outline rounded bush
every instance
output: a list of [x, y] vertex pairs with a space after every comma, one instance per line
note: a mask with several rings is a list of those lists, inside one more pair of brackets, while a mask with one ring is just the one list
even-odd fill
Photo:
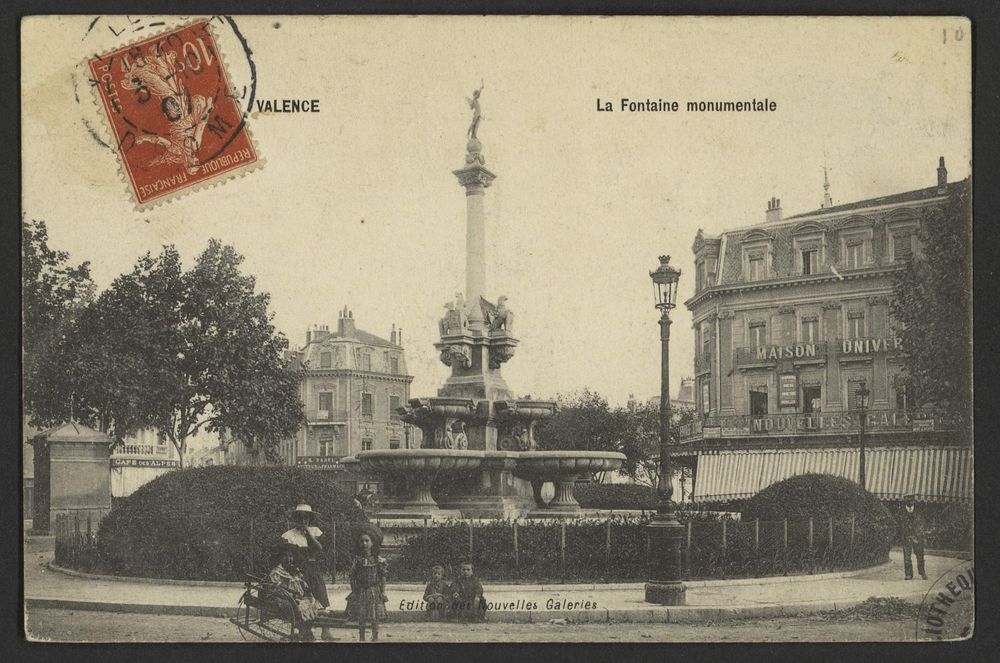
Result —
[[305, 502], [322, 515], [317, 524], [321, 529], [329, 570], [349, 566], [355, 525], [367, 521], [363, 512], [355, 506], [350, 495], [338, 490], [327, 472], [277, 466], [259, 467], [219, 466], [188, 469], [167, 473], [147, 483], [116, 505], [100, 524], [96, 538], [97, 558], [101, 572], [130, 576], [201, 580], [241, 580], [246, 573], [266, 574], [273, 549], [289, 526], [288, 513], [297, 503]]
[[[741, 517], [744, 522], [756, 519], [763, 521], [793, 520], [802, 523], [814, 519], [814, 547], [845, 544], [840, 553], [846, 556], [846, 565], [853, 567], [873, 565], [887, 561], [896, 526], [891, 514], [884, 504], [858, 484], [842, 477], [823, 474], [805, 474], [791, 477], [767, 487], [745, 502], [741, 511]], [[797, 546], [809, 539], [796, 533], [789, 538]], [[828, 523], [835, 520], [834, 541], [829, 543]], [[853, 544], [851, 540], [850, 524], [853, 515]]]
[[574, 489], [574, 494], [583, 509], [655, 510], [657, 502], [657, 495], [654, 487], [635, 484], [618, 484], [580, 483]]

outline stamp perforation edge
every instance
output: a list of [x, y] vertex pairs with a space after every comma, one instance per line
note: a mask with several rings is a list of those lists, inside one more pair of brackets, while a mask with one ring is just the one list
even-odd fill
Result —
[[[266, 163], [248, 123], [249, 110], [244, 110], [237, 98], [232, 100], [241, 114], [242, 128], [257, 157], [254, 161], [206, 178], [192, 185], [177, 188], [143, 203], [139, 202], [131, 177], [127, 172], [123, 154], [115, 146], [117, 142], [99, 87], [99, 82], [89, 85], [93, 78], [89, 64], [92, 59], [101, 55], [94, 54], [86, 57], [80, 65], [86, 74], [95, 113], [100, 116], [99, 124], [102, 137], [114, 155], [119, 179], [126, 190], [136, 212], [146, 212], [162, 205], [193, 193], [216, 187], [229, 180], [241, 178], [263, 167]], [[169, 27], [152, 35], [147, 34], [121, 43], [114, 47], [103, 49], [99, 53], [108, 53], [127, 49], [136, 44], [152, 41], [202, 21], [206, 23], [206, 29], [211, 33], [217, 47], [216, 51], [228, 84], [232, 80], [225, 52], [219, 45], [219, 39], [212, 23], [214, 16], [201, 16], [179, 19]]]

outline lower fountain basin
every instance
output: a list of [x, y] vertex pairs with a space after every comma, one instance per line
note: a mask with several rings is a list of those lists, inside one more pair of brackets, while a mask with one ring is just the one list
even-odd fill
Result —
[[[433, 485], [436, 492], [450, 478], [459, 481], [460, 490], [442, 495], [450, 512], [460, 512], [467, 517], [480, 517], [480, 513], [492, 511], [506, 516], [529, 515], [540, 517], [562, 517], [580, 515], [581, 509], [573, 494], [574, 483], [582, 474], [618, 470], [625, 460], [625, 455], [615, 452], [583, 451], [537, 451], [515, 452], [427, 448], [366, 451], [358, 453], [355, 460], [363, 471], [392, 476], [398, 485], [382, 516], [398, 512], [402, 517], [414, 514], [443, 515], [431, 493]], [[547, 505], [541, 496], [542, 486], [548, 482], [554, 483], [555, 496]], [[525, 491], [530, 482], [535, 504], [529, 513], [530, 499], [525, 492], [520, 498], [514, 492], [519, 481]]]

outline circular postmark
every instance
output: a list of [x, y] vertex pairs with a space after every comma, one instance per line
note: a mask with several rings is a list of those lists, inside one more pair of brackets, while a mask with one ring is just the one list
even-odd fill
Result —
[[[136, 42], [147, 34], [163, 33], [162, 38], [151, 47], [157, 55], [167, 49], [175, 50], [179, 47], [179, 74], [186, 77], [202, 70], [202, 62], [213, 64], [219, 72], [224, 65], [227, 73], [215, 76], [209, 97], [212, 106], [217, 106], [224, 96], [237, 101], [243, 107], [239, 119], [222, 144], [213, 148], [213, 153], [202, 158], [207, 161], [220, 155], [244, 128], [255, 99], [257, 84], [256, 66], [248, 43], [233, 17], [226, 15], [214, 15], [207, 20], [212, 27], [219, 51], [223, 53], [241, 53], [239, 57], [228, 59], [223, 66], [220, 53], [214, 53], [215, 49], [205, 47], [205, 40], [186, 43], [178, 39], [176, 32], [171, 33], [169, 24], [160, 17], [120, 16], [97, 16], [90, 21], [81, 40], [84, 44], [84, 52], [97, 55], [115, 47]], [[101, 119], [90, 99], [90, 89], [100, 84], [88, 69], [86, 62], [79, 62], [72, 75], [75, 102], [80, 109], [80, 120], [95, 142], [112, 150], [120, 150], [123, 146], [109, 144], [100, 128]], [[177, 97], [166, 96], [157, 99], [160, 112], [169, 121], [176, 122], [178, 113], [184, 110], [177, 103]], [[134, 84], [135, 100], [144, 104], [150, 97], [149, 88], [140, 81]], [[134, 47], [122, 59], [122, 66], [134, 66], [137, 54], [141, 65], [143, 55]], [[188, 17], [172, 17], [174, 25], [181, 26], [188, 22]], [[230, 83], [225, 88], [216, 81], [226, 80]], [[147, 135], [157, 133], [144, 127]]]
[[914, 636], [918, 641], [951, 640], [964, 640], [972, 637], [974, 629], [975, 591], [974, 560], [967, 560], [955, 565], [937, 579], [925, 595], [921, 603], [916, 620]]
[[[188, 21], [181, 18], [176, 26], [168, 28], [165, 21], [110, 17], [106, 26], [111, 35], [98, 31], [95, 46], [106, 44], [114, 36], [118, 41], [117, 47], [96, 50], [74, 77], [75, 94], [83, 115], [83, 122], [93, 138], [117, 154], [122, 177], [129, 185], [138, 208], [210, 182], [232, 177], [255, 167], [261, 160], [246, 125], [256, 92], [256, 68], [248, 43], [232, 17], [216, 16]], [[97, 117], [89, 116], [83, 100], [89, 97], [96, 101]], [[90, 23], [87, 37], [102, 25], [99, 17]], [[244, 57], [226, 58], [227, 53], [241, 52]], [[108, 129], [107, 134], [97, 130], [98, 125]], [[89, 88], [89, 95], [80, 89], [83, 85]]]

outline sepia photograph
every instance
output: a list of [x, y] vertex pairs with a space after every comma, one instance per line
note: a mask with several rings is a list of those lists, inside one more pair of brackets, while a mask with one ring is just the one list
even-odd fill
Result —
[[54, 643], [311, 643], [312, 647], [381, 643], [922, 642], [970, 640], [975, 630], [972, 237], [972, 21], [962, 16], [610, 16], [92, 15], [27, 15], [20, 20], [21, 282], [21, 636], [42, 651]]

